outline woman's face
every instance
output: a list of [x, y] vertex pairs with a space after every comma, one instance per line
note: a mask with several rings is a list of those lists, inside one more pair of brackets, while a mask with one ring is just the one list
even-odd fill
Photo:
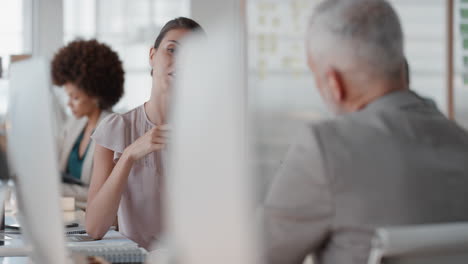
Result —
[[167, 32], [157, 49], [151, 47], [150, 54], [150, 65], [153, 70], [153, 85], [159, 88], [163, 92], [167, 92], [172, 85], [176, 73], [175, 66], [175, 54], [180, 44], [180, 39], [187, 35], [191, 31], [187, 29], [174, 29]]
[[69, 99], [67, 104], [70, 108], [73, 114], [76, 118], [80, 118], [86, 116], [88, 116], [98, 109], [98, 102], [97, 98], [88, 95], [80, 89], [75, 85], [71, 83], [66, 83], [64, 86]]

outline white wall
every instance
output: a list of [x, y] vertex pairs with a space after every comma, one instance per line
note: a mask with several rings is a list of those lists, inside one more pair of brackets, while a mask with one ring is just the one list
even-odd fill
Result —
[[32, 8], [32, 15], [29, 24], [25, 24], [26, 34], [30, 34], [32, 37], [30, 45], [32, 48], [32, 52], [33, 56], [39, 56], [51, 59], [57, 50], [57, 49], [61, 47], [63, 43], [63, 0], [43, 0], [39, 1], [29, 0], [25, 0], [25, 3], [29, 1], [29, 3], [24, 6]]

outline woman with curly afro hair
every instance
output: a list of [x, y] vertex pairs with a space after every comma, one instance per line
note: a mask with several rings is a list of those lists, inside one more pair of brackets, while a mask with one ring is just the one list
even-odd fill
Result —
[[112, 106], [116, 104], [123, 95], [124, 75], [122, 64], [117, 54], [110, 47], [95, 40], [76, 40], [61, 48], [55, 55], [52, 61], [51, 69], [52, 79], [55, 85], [63, 86], [68, 96], [68, 105], [74, 115], [67, 122], [59, 143], [59, 162], [64, 181], [63, 188], [63, 195], [75, 197], [78, 207], [85, 208], [87, 199], [88, 187], [91, 180], [95, 144], [91, 139], [91, 135], [101, 120], [110, 114]]
[[198, 23], [188, 18], [181, 17], [170, 21], [164, 26], [149, 51], [148, 57], [152, 79], [151, 95], [148, 101], [140, 106], [124, 114], [114, 114], [103, 120], [92, 136], [96, 143], [94, 172], [89, 192], [86, 216], [86, 228], [89, 235], [96, 239], [102, 238], [118, 215], [119, 232], [136, 242], [144, 248], [149, 249], [151, 242], [159, 239], [161, 231], [161, 194], [163, 187], [165, 148], [169, 132], [167, 124], [167, 112], [176, 71], [175, 66], [175, 56], [182, 39], [195, 31], [202, 31]]

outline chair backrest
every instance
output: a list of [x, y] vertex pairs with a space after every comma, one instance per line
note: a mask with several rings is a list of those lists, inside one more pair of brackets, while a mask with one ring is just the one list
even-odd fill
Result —
[[381, 228], [377, 229], [372, 243], [372, 247], [369, 259], [368, 264], [434, 264], [445, 263], [449, 264], [468, 263], [468, 223], [449, 223], [447, 224], [437, 224]]

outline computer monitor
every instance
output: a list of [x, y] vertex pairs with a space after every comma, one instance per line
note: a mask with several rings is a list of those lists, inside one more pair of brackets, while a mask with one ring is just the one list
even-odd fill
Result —
[[18, 221], [20, 222], [25, 243], [32, 248], [31, 258], [34, 263], [70, 263], [66, 249], [65, 242], [64, 227], [61, 212], [59, 186], [60, 181], [55, 142], [53, 135], [53, 115], [51, 107], [50, 89], [51, 85], [49, 66], [45, 59], [30, 59], [26, 61], [17, 62], [11, 65], [10, 80], [10, 95], [7, 122], [7, 138], [8, 156], [15, 175], [14, 179], [19, 210]]
[[174, 257], [176, 262], [196, 264], [215, 263], [231, 263], [256, 264], [260, 263], [260, 248], [255, 228], [254, 191], [254, 179], [249, 172], [246, 129], [245, 58], [237, 42], [232, 40], [232, 32], [223, 28], [224, 24], [218, 30], [214, 29], [208, 36], [195, 36], [183, 42], [176, 70], [178, 74], [173, 92], [173, 105], [172, 126], [168, 174], [165, 180], [167, 188], [167, 219], [169, 254]]

